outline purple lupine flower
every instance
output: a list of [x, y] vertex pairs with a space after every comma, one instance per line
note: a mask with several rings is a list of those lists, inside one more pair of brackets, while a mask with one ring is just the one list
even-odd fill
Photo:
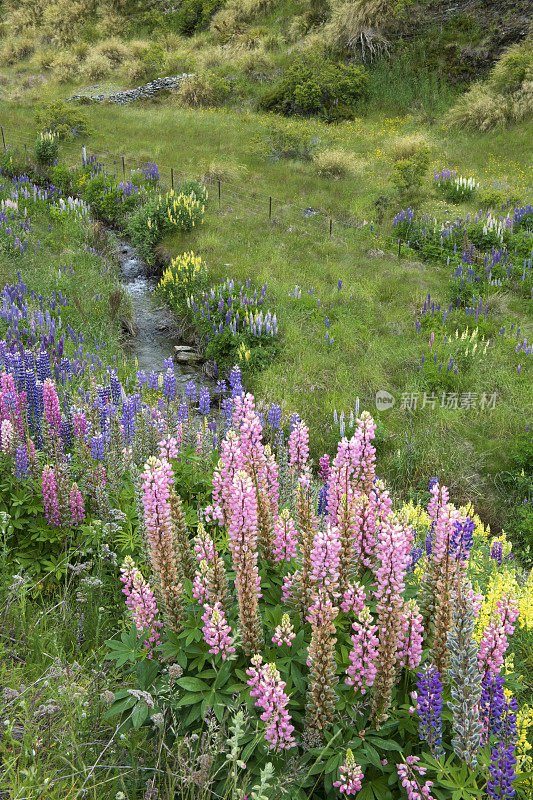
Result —
[[185, 392], [188, 399], [193, 403], [197, 398], [197, 390], [194, 382], [191, 380], [187, 382], [185, 388]]
[[270, 408], [268, 412], [268, 421], [270, 425], [273, 429], [279, 429], [281, 424], [281, 414], [282, 412], [280, 404], [273, 404]]
[[491, 551], [490, 556], [492, 560], [496, 561], [497, 565], [501, 565], [503, 558], [503, 542], [499, 540], [494, 540], [491, 547]]
[[209, 389], [206, 387], [202, 387], [200, 391], [199, 398], [199, 410], [201, 415], [205, 416], [209, 413], [210, 405], [210, 398]]
[[102, 433], [91, 437], [90, 444], [91, 455], [94, 461], [102, 460], [103, 462], [105, 455], [104, 439]]
[[439, 671], [430, 664], [424, 671], [417, 673], [417, 709], [419, 716], [419, 731], [420, 739], [427, 742], [432, 753], [436, 756], [442, 754], [442, 713], [443, 703], [442, 694], [443, 688]]
[[232, 396], [233, 398], [242, 395], [243, 391], [242, 381], [241, 376], [241, 370], [236, 364], [231, 370], [229, 380], [231, 388]]
[[516, 793], [513, 787], [513, 781], [516, 775], [515, 769], [516, 763], [516, 758], [515, 754], [516, 744], [512, 743], [508, 744], [503, 741], [499, 741], [491, 750], [491, 758], [489, 768], [490, 777], [487, 781], [486, 788], [488, 796], [497, 800], [509, 800], [514, 797]]
[[27, 478], [29, 473], [28, 454], [26, 445], [22, 444], [17, 448], [16, 455], [16, 476], [18, 480], [21, 480]]
[[471, 518], [467, 517], [463, 523], [458, 520], [454, 522], [452, 534], [450, 540], [450, 554], [454, 556], [458, 561], [466, 561], [473, 544], [473, 532], [475, 528], [475, 523]]
[[188, 406], [186, 403], [182, 403], [179, 405], [178, 414], [178, 420], [183, 423], [187, 423], [188, 421]]
[[137, 372], [137, 382], [141, 388], [142, 389], [147, 383], [147, 378], [146, 374], [144, 370], [141, 370]]
[[418, 546], [414, 546], [411, 550], [411, 559], [406, 571], [408, 574], [412, 574], [421, 558], [422, 558], [423, 552], [422, 548]]
[[486, 743], [489, 735], [494, 734], [500, 734], [502, 730], [504, 722], [504, 712], [506, 707], [506, 703], [504, 691], [505, 679], [501, 676], [493, 673], [489, 671], [483, 678], [482, 683], [482, 690], [480, 704], [480, 714], [483, 725], [483, 743]]
[[166, 370], [164, 375], [163, 382], [163, 391], [164, 397], [168, 400], [174, 400], [176, 397], [176, 377], [173, 369], [171, 367]]

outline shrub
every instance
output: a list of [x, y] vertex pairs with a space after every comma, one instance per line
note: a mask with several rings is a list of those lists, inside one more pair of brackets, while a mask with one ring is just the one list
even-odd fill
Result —
[[275, 110], [286, 115], [296, 114], [303, 115], [317, 114], [327, 121], [353, 117], [355, 104], [367, 96], [368, 77], [364, 68], [360, 66], [335, 63], [315, 53], [301, 58], [289, 67], [281, 80], [274, 88], [267, 91], [260, 100], [260, 106], [265, 110]]
[[127, 230], [133, 244], [148, 262], [154, 262], [154, 248], [166, 234], [173, 230], [188, 231], [203, 221], [205, 207], [191, 194], [177, 194], [172, 191], [151, 200], [134, 211], [127, 222]]
[[208, 198], [208, 193], [207, 188], [194, 179], [189, 179], [180, 184], [179, 192], [181, 195], [192, 196], [194, 200], [198, 201], [202, 206], [206, 205]]
[[79, 74], [80, 66], [79, 59], [72, 53], [68, 52], [59, 53], [54, 59], [51, 65], [54, 77], [58, 83], [66, 83], [74, 79]]
[[72, 187], [77, 176], [77, 171], [68, 167], [64, 164], [59, 163], [52, 167], [49, 171], [50, 182], [55, 186], [57, 186], [63, 193], [68, 194], [72, 192]]
[[533, 66], [533, 44], [524, 43], [516, 44], [507, 49], [497, 61], [492, 71], [489, 81], [491, 87], [495, 93], [500, 94], [513, 93], [520, 89], [527, 76], [528, 72]]
[[0, 149], [0, 174], [5, 177], [10, 178], [27, 173], [28, 173], [28, 160], [26, 154], [20, 150], [8, 146], [6, 151]]
[[51, 166], [57, 158], [59, 153], [58, 138], [54, 133], [48, 131], [42, 133], [35, 146], [35, 155], [37, 163], [42, 166]]
[[266, 14], [273, 7], [275, 0], [229, 0], [223, 8], [215, 14], [211, 22], [211, 30], [224, 40], [235, 32], [235, 29], [241, 25], [252, 21], [262, 14]]
[[486, 209], [501, 209], [501, 207], [507, 203], [507, 195], [501, 191], [493, 188], [489, 189], [485, 189], [480, 192], [478, 196], [478, 201], [481, 208]]
[[11, 38], [4, 41], [3, 47], [0, 51], [0, 64], [9, 66], [25, 59], [33, 53], [35, 49], [35, 43], [32, 37], [25, 36]]
[[110, 38], [100, 42], [94, 47], [93, 52], [103, 56], [115, 67], [124, 63], [129, 58], [129, 51], [128, 46], [119, 39], [115, 37]]
[[168, 22], [172, 28], [182, 35], [187, 36], [191, 36], [195, 33], [208, 27], [213, 16], [224, 4], [224, 0], [184, 0], [179, 7], [179, 10], [168, 16]]
[[337, 179], [355, 175], [361, 171], [361, 162], [351, 153], [345, 150], [339, 149], [327, 149], [317, 154], [313, 159], [317, 174], [322, 177]]
[[83, 67], [82, 71], [85, 78], [90, 81], [100, 80], [101, 79], [108, 76], [112, 68], [112, 63], [108, 57], [101, 53], [93, 52], [88, 57]]
[[42, 130], [47, 130], [57, 134], [59, 140], [66, 139], [72, 139], [88, 133], [88, 121], [86, 115], [76, 107], [67, 104], [60, 100], [55, 100], [51, 102], [43, 105], [36, 113], [36, 121]]
[[474, 84], [449, 112], [447, 116], [447, 120], [450, 126], [456, 128], [466, 127], [482, 131], [487, 131], [505, 123], [509, 113], [509, 103], [502, 95], [492, 95], [487, 86], [480, 84]]
[[290, 159], [308, 161], [312, 160], [319, 144], [319, 138], [302, 128], [279, 124], [274, 124], [257, 140], [251, 145], [256, 153], [273, 160]]
[[226, 80], [217, 76], [211, 72], [200, 75], [194, 75], [183, 79], [177, 91], [177, 95], [179, 102], [185, 106], [194, 107], [209, 107], [218, 106], [224, 103], [230, 95], [230, 87]]
[[397, 140], [392, 152], [393, 160], [392, 182], [400, 195], [407, 195], [420, 190], [429, 165], [430, 157], [430, 149], [426, 141], [421, 137], [412, 136]]

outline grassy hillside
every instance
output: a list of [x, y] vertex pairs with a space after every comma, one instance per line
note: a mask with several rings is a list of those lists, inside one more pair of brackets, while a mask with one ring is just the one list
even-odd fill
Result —
[[[445, 308], [453, 298], [452, 267], [403, 251], [404, 258], [397, 259], [397, 235], [391, 219], [408, 201], [415, 204], [418, 215], [429, 214], [443, 220], [471, 214], [488, 191], [517, 205], [527, 203], [533, 181], [526, 157], [533, 129], [529, 121], [504, 132], [473, 135], [452, 133], [437, 125], [426, 125], [422, 132], [429, 147], [430, 163], [422, 187], [406, 200], [399, 196], [393, 183], [395, 150], [421, 127], [412, 117], [360, 119], [333, 127], [314, 121], [277, 122], [280, 131], [318, 149], [311, 160], [273, 158], [272, 118], [247, 112], [184, 110], [159, 104], [142, 108], [86, 107], [90, 135], [82, 140], [90, 147], [120, 156], [112, 169], [121, 171], [120, 155], [125, 154], [127, 167], [136, 158], [158, 162], [162, 183], [170, 184], [170, 166], [198, 177], [211, 180], [210, 216], [198, 233], [163, 241], [158, 249], [163, 260], [192, 248], [206, 263], [210, 281], [251, 278], [258, 287], [267, 281], [269, 297], [280, 323], [284, 348], [274, 363], [248, 380], [250, 386], [268, 403], [280, 402], [289, 411], [297, 410], [313, 429], [317, 457], [331, 446], [339, 430], [333, 414], [349, 416], [357, 400], [378, 416], [383, 473], [401, 493], [423, 488], [431, 475], [443, 476], [463, 500], [476, 499], [486, 517], [495, 527], [507, 523], [521, 497], [519, 488], [501, 493], [495, 488], [495, 476], [508, 469], [512, 459], [509, 442], [518, 441], [530, 422], [532, 403], [529, 361], [512, 357], [512, 343], [499, 336], [500, 329], [520, 328], [525, 338], [531, 339], [530, 300], [509, 288], [489, 287], [482, 303], [490, 305], [487, 319], [478, 334], [491, 342], [487, 355], [463, 366], [457, 390], [498, 396], [496, 408], [489, 413], [467, 409], [421, 408], [424, 393], [433, 390], [432, 378], [419, 371], [421, 359], [430, 356], [428, 320], [419, 334], [415, 328], [428, 294]], [[432, 174], [445, 166], [480, 183], [479, 193], [464, 203], [450, 203], [438, 196]], [[32, 106], [2, 104], [7, 140], [16, 144], [19, 129], [32, 112]], [[320, 156], [340, 150], [343, 170], [338, 178], [322, 177]], [[446, 326], [433, 328], [437, 334], [473, 331], [476, 326], [461, 311]], [[389, 390], [397, 400], [394, 409], [380, 413], [375, 410], [375, 393]], [[401, 407], [402, 394], [419, 393], [419, 407], [413, 412]], [[77, 164], [82, 141], [64, 145], [66, 155]], [[302, 214], [304, 207], [336, 218], [331, 238], [326, 216]], [[358, 226], [372, 219], [384, 242]], [[217, 179], [221, 178], [221, 206], [217, 200]], [[273, 199], [272, 220], [268, 216], [270, 195]]]

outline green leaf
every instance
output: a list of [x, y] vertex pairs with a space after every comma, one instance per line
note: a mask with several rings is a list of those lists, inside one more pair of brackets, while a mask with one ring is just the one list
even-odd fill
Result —
[[189, 693], [182, 698], [176, 703], [176, 707], [181, 707], [193, 705], [196, 703], [200, 703], [203, 699], [203, 694], [197, 693]]
[[381, 761], [379, 755], [375, 749], [367, 742], [363, 748], [363, 752], [366, 756], [368, 761], [376, 767], [382, 772], [382, 768]]
[[379, 748], [383, 750], [390, 750], [403, 751], [401, 745], [396, 742], [392, 740], [386, 740], [376, 737], [370, 735], [367, 737], [367, 741], [371, 741], [374, 746]]
[[142, 701], [136, 705], [132, 713], [132, 723], [135, 730], [138, 730], [148, 717], [149, 712], [149, 708], [146, 702]]
[[206, 682], [198, 678], [186, 676], [178, 679], [177, 684], [182, 688], [190, 692], [198, 692], [209, 691], [211, 688]]

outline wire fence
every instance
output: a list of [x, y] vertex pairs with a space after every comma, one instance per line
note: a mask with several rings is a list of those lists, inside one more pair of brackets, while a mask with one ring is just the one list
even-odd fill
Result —
[[[365, 246], [401, 257], [407, 257], [412, 254], [408, 244], [400, 239], [377, 230], [374, 224], [365, 220], [343, 220], [318, 209], [297, 205], [287, 200], [256, 190], [252, 191], [229, 181], [192, 173], [171, 165], [157, 163], [161, 188], [179, 190], [180, 185], [187, 180], [200, 180], [210, 189], [210, 197], [221, 212], [235, 211], [269, 221], [274, 231], [274, 223], [283, 223], [293, 231], [323, 241], [329, 238], [341, 239], [348, 246]], [[105, 170], [124, 180], [130, 179], [132, 172], [148, 165], [149, 160], [130, 155], [122, 155], [101, 149], [89, 148], [79, 143], [66, 141], [61, 144], [62, 153], [71, 165], [82, 164], [87, 152], [95, 157]], [[11, 147], [32, 151], [36, 137], [0, 125], [1, 140], [0, 146], [7, 150]]]

